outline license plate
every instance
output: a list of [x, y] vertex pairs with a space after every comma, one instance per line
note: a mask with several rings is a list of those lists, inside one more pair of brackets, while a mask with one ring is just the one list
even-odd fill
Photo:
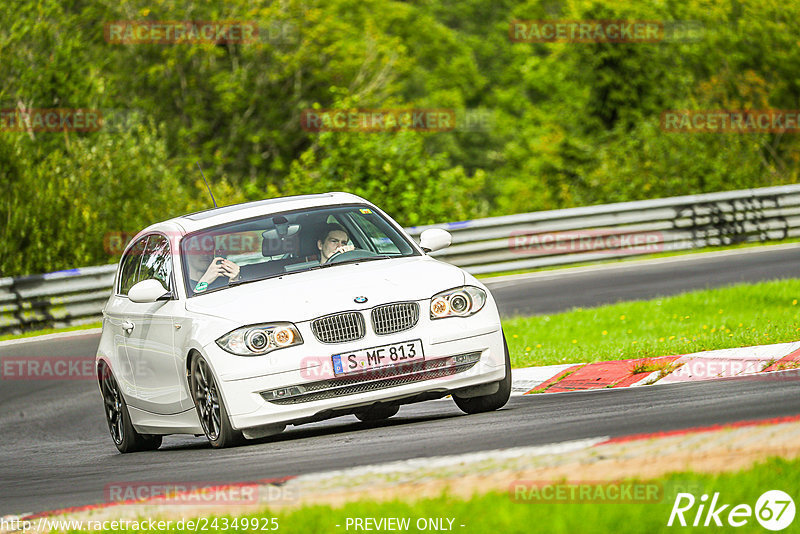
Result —
[[334, 374], [337, 375], [362, 372], [374, 369], [422, 361], [424, 357], [421, 340], [413, 340], [404, 342], [386, 345], [333, 355], [332, 358]]

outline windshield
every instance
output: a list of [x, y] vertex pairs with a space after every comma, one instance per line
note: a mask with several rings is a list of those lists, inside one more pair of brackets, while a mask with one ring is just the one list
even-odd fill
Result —
[[211, 228], [185, 236], [181, 242], [181, 252], [187, 295], [194, 296], [240, 284], [267, 278], [349, 263], [416, 255], [420, 253], [384, 217], [368, 206], [357, 205], [310, 209], [269, 215], [255, 219], [250, 219]]

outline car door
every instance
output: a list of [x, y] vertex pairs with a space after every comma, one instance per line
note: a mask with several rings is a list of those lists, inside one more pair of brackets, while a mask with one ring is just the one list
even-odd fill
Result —
[[142, 258], [137, 280], [156, 279], [163, 285], [165, 294], [170, 294], [165, 299], [150, 303], [136, 303], [129, 300], [125, 312], [126, 319], [133, 327], [128, 337], [127, 352], [135, 373], [136, 395], [131, 404], [137, 408], [156, 414], [175, 414], [185, 410], [185, 388], [183, 384], [181, 359], [175, 349], [175, 333], [178, 317], [182, 316], [173, 277], [173, 259], [169, 239], [162, 234], [150, 234]]
[[127, 347], [130, 333], [129, 328], [130, 324], [127, 319], [127, 310], [130, 302], [127, 296], [128, 291], [137, 281], [140, 266], [147, 239], [144, 237], [136, 241], [127, 251], [120, 263], [119, 273], [115, 281], [114, 294], [109, 300], [104, 310], [104, 336], [105, 329], [109, 329], [112, 344], [111, 369], [125, 399], [136, 399], [136, 392], [135, 373], [127, 352]]

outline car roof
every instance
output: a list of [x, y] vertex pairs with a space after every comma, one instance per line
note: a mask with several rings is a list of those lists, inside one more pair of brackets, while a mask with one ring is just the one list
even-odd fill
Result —
[[138, 236], [150, 232], [173, 230], [176, 225], [183, 229], [184, 233], [189, 233], [227, 223], [274, 213], [317, 207], [356, 203], [368, 203], [365, 199], [353, 194], [341, 192], [328, 192], [328, 193], [272, 198], [210, 209], [177, 217], [151, 225], [140, 232]]

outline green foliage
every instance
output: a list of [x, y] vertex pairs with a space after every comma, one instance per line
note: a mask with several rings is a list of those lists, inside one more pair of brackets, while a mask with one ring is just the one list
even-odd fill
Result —
[[800, 331], [798, 316], [798, 296], [800, 292], [800, 278], [751, 284], [744, 284], [717, 289], [698, 291], [646, 301], [621, 303], [548, 315], [507, 319], [503, 321], [513, 366], [518, 367], [657, 357], [721, 349], [795, 341]]
[[[700, 0], [659, 2], [576, 0], [398, 2], [394, 0], [234, 0], [221, 4], [133, 0], [22, 0], [0, 14], [0, 108], [99, 108], [137, 117], [133, 123], [97, 132], [0, 132], [0, 185], [5, 193], [0, 204], [0, 275], [15, 275], [114, 261], [103, 247], [103, 236], [110, 231], [134, 232], [165, 217], [209, 206], [194, 163], [200, 160], [221, 204], [287, 194], [340, 190], [354, 191], [379, 204], [407, 225], [564, 207], [796, 182], [800, 165], [798, 136], [664, 133], [659, 124], [662, 111], [672, 109], [797, 109], [800, 89], [796, 73], [800, 63], [800, 3], [771, 0]], [[301, 129], [301, 112], [312, 107], [445, 108], [487, 111], [492, 118], [485, 129], [430, 133], [314, 133]], [[511, 43], [508, 37], [509, 21], [514, 20], [630, 20], [699, 21], [703, 30], [697, 39], [642, 43]], [[117, 20], [240, 20], [257, 22], [267, 37], [253, 44], [111, 44], [104, 39], [103, 25]]]
[[0, 186], [4, 192], [0, 205], [5, 220], [0, 230], [0, 261], [4, 271], [13, 273], [40, 272], [108, 262], [116, 259], [108, 245], [111, 234], [132, 234], [158, 220], [182, 214], [187, 204], [174, 202], [185, 195], [185, 189], [167, 165], [168, 158], [164, 141], [155, 127], [139, 124], [126, 131], [113, 134], [100, 133], [90, 137], [67, 138], [63, 148], [44, 152], [42, 145], [22, 134], [0, 137]]
[[350, 192], [366, 198], [380, 198], [382, 208], [400, 223], [406, 225], [417, 225], [436, 220], [461, 220], [486, 213], [485, 203], [480, 198], [485, 185], [485, 174], [480, 170], [469, 178], [461, 167], [450, 167], [446, 154], [427, 154], [419, 134], [412, 132], [385, 133], [381, 134], [327, 132], [319, 135], [315, 144], [300, 156], [293, 164], [283, 192], [289, 194], [297, 194], [315, 190], [338, 190]]

